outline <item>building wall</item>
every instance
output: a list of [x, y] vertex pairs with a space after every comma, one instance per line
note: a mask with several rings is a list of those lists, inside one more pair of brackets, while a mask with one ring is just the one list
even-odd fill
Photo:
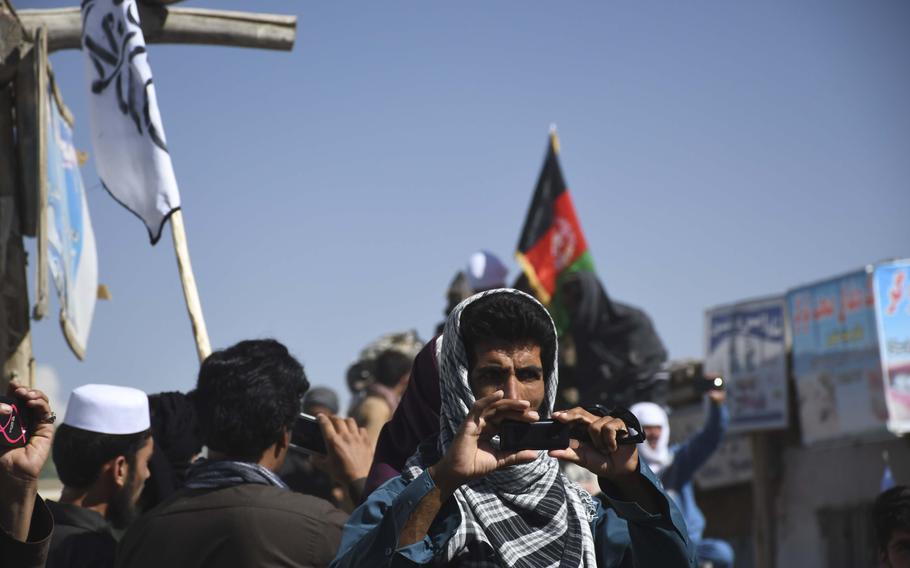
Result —
[[[888, 452], [893, 473], [897, 484], [910, 484], [910, 443], [886, 434], [878, 439], [869, 441], [847, 441], [814, 446], [795, 446], [784, 449], [781, 458], [781, 475], [775, 507], [775, 517], [777, 552], [777, 568], [827, 568], [841, 564], [839, 559], [826, 557], [838, 550], [848, 550], [851, 543], [827, 542], [820, 527], [819, 514], [822, 510], [856, 508], [871, 503], [878, 494], [884, 468], [883, 451]], [[837, 535], [837, 539], [847, 539], [849, 535]]]
[[696, 485], [696, 501], [706, 519], [705, 537], [726, 540], [734, 549], [736, 568], [753, 568], [753, 518], [752, 487], [751, 483], [740, 483], [734, 485], [708, 490], [699, 490]]

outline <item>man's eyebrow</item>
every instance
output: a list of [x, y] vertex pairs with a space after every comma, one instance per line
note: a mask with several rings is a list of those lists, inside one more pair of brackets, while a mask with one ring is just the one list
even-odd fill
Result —
[[491, 362], [475, 367], [476, 371], [484, 370], [488, 370], [497, 371], [505, 369], [503, 365], [495, 362]]
[[542, 374], [543, 370], [541, 366], [533, 365], [529, 365], [527, 366], [523, 366], [518, 368], [517, 371], [531, 371]]

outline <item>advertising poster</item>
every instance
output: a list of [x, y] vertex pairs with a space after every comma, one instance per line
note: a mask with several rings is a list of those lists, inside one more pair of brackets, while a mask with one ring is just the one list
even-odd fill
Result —
[[910, 260], [903, 260], [880, 265], [875, 268], [873, 277], [878, 321], [880, 355], [884, 380], [885, 395], [888, 412], [888, 429], [897, 434], [910, 433]]
[[788, 403], [785, 320], [785, 305], [783, 297], [743, 302], [706, 311], [706, 349], [704, 366], [706, 373], [719, 374], [726, 378], [728, 393], [727, 403], [731, 414], [730, 430], [742, 432], [784, 428], [788, 425]]
[[72, 128], [61, 111], [59, 102], [52, 89], [47, 102], [50, 108], [47, 141], [47, 166], [48, 200], [46, 212], [48, 229], [48, 259], [50, 271], [56, 287], [61, 308], [60, 320], [66, 340], [78, 358], [84, 358], [97, 296], [98, 274], [96, 246], [73, 138]]
[[882, 377], [871, 275], [864, 270], [792, 290], [787, 294], [788, 310], [792, 336], [793, 373], [796, 383], [803, 443], [808, 444], [844, 437], [883, 431], [887, 417]]

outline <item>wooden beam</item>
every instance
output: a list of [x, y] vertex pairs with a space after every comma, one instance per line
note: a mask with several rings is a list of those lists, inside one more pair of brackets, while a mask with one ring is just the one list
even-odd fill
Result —
[[[280, 15], [234, 11], [169, 7], [158, 5], [138, 4], [141, 24], [146, 43], [197, 44], [244, 47], [290, 51], [293, 47], [296, 36], [296, 16]], [[50, 52], [68, 49], [80, 49], [82, 26], [80, 8], [68, 8], [37, 10], [19, 10], [18, 15], [27, 32], [33, 37], [35, 30], [43, 24], [48, 27], [48, 46]]]
[[12, 97], [11, 86], [0, 86], [0, 235], [0, 244], [3, 248], [0, 255], [0, 323], [0, 392], [5, 393], [8, 381], [15, 377], [23, 383], [31, 384], [32, 379], [33, 361], [28, 310], [29, 306], [26, 272], [26, 255], [17, 212], [18, 201], [16, 191], [17, 171], [13, 140]]

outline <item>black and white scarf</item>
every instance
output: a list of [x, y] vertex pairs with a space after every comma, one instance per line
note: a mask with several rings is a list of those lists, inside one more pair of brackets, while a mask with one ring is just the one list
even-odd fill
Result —
[[263, 466], [255, 463], [223, 460], [203, 460], [196, 461], [189, 469], [185, 486], [192, 489], [212, 489], [232, 486], [249, 483], [287, 488], [286, 484], [274, 473]]
[[[595, 567], [596, 563], [591, 527], [595, 506], [589, 494], [562, 474], [557, 461], [542, 451], [534, 462], [508, 467], [462, 486], [453, 494], [460, 513], [460, 523], [447, 545], [445, 560], [469, 566], [552, 567]], [[436, 450], [441, 455], [446, 451], [475, 401], [468, 380], [468, 358], [460, 332], [460, 318], [465, 307], [483, 296], [500, 293], [520, 294], [546, 313], [545, 309], [533, 298], [517, 290], [499, 289], [477, 294], [459, 304], [451, 313], [436, 347], [439, 365], [441, 402], [440, 429]], [[426, 449], [417, 451], [408, 461], [402, 476], [407, 481], [413, 480], [434, 462], [425, 458]], [[545, 396], [541, 417], [546, 418], [552, 413], [558, 379], [555, 355], [550, 376], [546, 377]]]

